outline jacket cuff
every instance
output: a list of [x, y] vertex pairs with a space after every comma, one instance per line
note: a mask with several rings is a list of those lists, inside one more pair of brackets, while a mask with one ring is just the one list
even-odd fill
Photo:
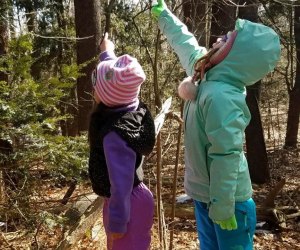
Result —
[[100, 61], [112, 60], [113, 59], [117, 58], [114, 52], [115, 51], [102, 51], [104, 52], [100, 53], [99, 57]]
[[219, 202], [214, 199], [209, 204], [209, 217], [214, 221], [221, 221], [226, 220], [232, 217], [235, 213], [235, 201], [229, 202], [223, 203], [225, 202]]

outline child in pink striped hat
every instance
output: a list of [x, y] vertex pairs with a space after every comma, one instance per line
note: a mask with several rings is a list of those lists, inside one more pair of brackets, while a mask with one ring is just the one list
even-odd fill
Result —
[[115, 56], [114, 51], [114, 45], [108, 38], [107, 32], [100, 46], [101, 51], [100, 62], [93, 73], [92, 78], [94, 90], [94, 98], [97, 105], [91, 116], [89, 130], [90, 153], [89, 164], [89, 174], [94, 192], [100, 196], [104, 197], [103, 216], [103, 221], [107, 237], [107, 249], [112, 250], [149, 250], [151, 239], [151, 228], [153, 223], [154, 205], [153, 195], [143, 182], [143, 174], [142, 165], [144, 157], [152, 151], [155, 143], [155, 128], [152, 116], [146, 105], [138, 99], [140, 88], [146, 77], [144, 72], [137, 60], [129, 55]]
[[114, 53], [114, 46], [111, 41], [107, 39], [107, 33], [105, 33], [106, 39], [103, 40], [102, 44], [107, 44], [109, 49], [104, 51], [100, 56], [101, 61], [97, 66], [94, 72], [93, 76], [94, 96], [96, 100], [100, 100], [106, 105], [110, 107], [122, 106], [138, 102], [138, 96], [140, 89], [141, 84], [145, 81], [146, 77], [144, 72], [141, 66], [138, 62], [137, 59], [126, 54], [119, 57], [116, 57]]

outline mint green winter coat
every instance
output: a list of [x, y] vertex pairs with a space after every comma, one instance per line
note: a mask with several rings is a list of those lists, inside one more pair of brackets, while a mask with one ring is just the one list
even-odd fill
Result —
[[[184, 111], [185, 131], [185, 190], [188, 195], [195, 200], [209, 204], [209, 217], [214, 220], [225, 220], [234, 215], [235, 202], [245, 201], [253, 196], [247, 161], [243, 151], [244, 131], [250, 120], [250, 113], [245, 101], [245, 87], [253, 84], [262, 78], [269, 72], [273, 70], [280, 54], [280, 44], [278, 35], [271, 29], [263, 25], [250, 22], [238, 18], [235, 29], [239, 32], [229, 53], [223, 61], [209, 70], [205, 75], [199, 86], [196, 100], [186, 102]], [[178, 56], [182, 65], [189, 76], [193, 75], [193, 68], [195, 61], [207, 52], [204, 47], [199, 46], [194, 36], [189, 32], [184, 24], [167, 9], [160, 14], [158, 21], [159, 27]]]

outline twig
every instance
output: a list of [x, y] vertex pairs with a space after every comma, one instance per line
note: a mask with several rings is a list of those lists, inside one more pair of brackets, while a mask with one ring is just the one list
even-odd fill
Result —
[[300, 6], [300, 1], [298, 0], [274, 0], [274, 2], [276, 2], [280, 4], [284, 5], [295, 6], [293, 7], [297, 6]]
[[292, 206], [281, 206], [276, 208], [279, 210], [296, 210], [298, 209]]
[[[110, 0], [109, 4], [108, 4], [106, 9], [105, 12], [105, 32], [109, 32], [110, 31], [111, 17], [110, 19], [111, 13], [111, 12], [114, 6], [115, 0]], [[101, 45], [101, 42], [100, 43]]]
[[[293, 192], [291, 196], [292, 198], [295, 194], [299, 195], [299, 193], [300, 185], [297, 186], [297, 187]], [[296, 204], [295, 200], [294, 202], [295, 204], [298, 210], [299, 210], [299, 208], [298, 204]]]
[[34, 241], [36, 245], [37, 249], [40, 249], [39, 244], [37, 237], [40, 230], [41, 226], [43, 222], [44, 221], [41, 221], [38, 226], [36, 232], [34, 236]]
[[141, 34], [137, 24], [136, 23], [133, 17], [133, 24], [136, 29], [139, 36], [141, 40], [141, 42], [144, 47], [146, 51], [146, 53], [151, 63], [152, 67], [154, 67], [154, 63], [150, 53], [149, 48], [146, 44], [146, 43]]
[[15, 249], [7, 240], [3, 233], [3, 232], [0, 231], [0, 235], [3, 240], [5, 243], [5, 245], [6, 243], [8, 247], [13, 250]]
[[28, 219], [27, 218], [16, 204], [13, 204], [13, 205], [19, 213], [25, 220], [27, 223]]
[[174, 119], [181, 124], [183, 124], [183, 119], [177, 114], [172, 111], [168, 112], [166, 115], [167, 117], [165, 118], [169, 118]]
[[291, 203], [295, 205], [295, 208], [299, 210], [299, 208], [297, 204], [290, 196], [286, 194], [285, 196], [286, 196]]
[[162, 158], [162, 154], [161, 135], [160, 130], [162, 127], [164, 123], [166, 115], [171, 105], [172, 98], [168, 98], [162, 106], [160, 113], [156, 116], [154, 120], [155, 126], [155, 132], [157, 137], [156, 144], [157, 159], [156, 164], [156, 177], [157, 181], [156, 190], [157, 210], [158, 224], [158, 231], [160, 242], [161, 249], [166, 249], [165, 229], [166, 228], [164, 220], [163, 207], [162, 199], [161, 194], [161, 183], [162, 185], [161, 178]]
[[266, 199], [263, 203], [263, 206], [266, 207], [270, 207], [274, 208], [275, 207], [275, 203], [274, 202], [275, 198], [279, 192], [281, 189], [282, 191], [282, 189], [286, 182], [285, 179], [282, 179], [281, 181], [277, 183], [275, 187], [270, 191]]
[[[164, 157], [167, 153], [168, 155], [169, 150], [172, 146], [174, 140], [172, 139], [170, 143], [167, 144], [166, 142], [163, 146], [167, 146], [164, 150], [163, 154], [162, 152], [162, 157]], [[169, 139], [171, 135], [172, 134], [169, 134], [167, 139], [166, 140], [167, 143]]]
[[289, 219], [295, 218], [300, 216], [300, 211], [297, 212], [292, 214], [286, 215], [286, 218]]
[[[173, 182], [172, 197], [172, 203], [171, 218], [170, 233], [170, 237], [169, 250], [172, 250], [173, 248], [173, 244], [174, 226], [175, 210], [176, 196], [177, 184], [178, 172], [179, 160], [180, 156], [181, 140], [181, 136], [183, 124], [183, 122], [180, 122], [179, 124], [177, 141], [176, 158], [174, 170]], [[183, 114], [183, 101], [181, 101], [181, 115], [180, 120], [182, 120], [181, 118]]]
[[68, 37], [52, 36], [48, 36], [40, 35], [32, 32], [29, 34], [32, 34], [34, 36], [47, 39], [58, 39], [73, 40], [82, 40], [89, 39], [94, 37], [94, 35], [85, 37]]
[[[229, 3], [233, 6], [238, 7], [245, 7], [246, 3], [246, 1], [244, 4], [240, 5], [236, 3], [232, 2], [234, 1], [228, 0], [224, 0], [222, 1], [226, 4]], [[249, 6], [251, 5], [247, 5], [247, 7]]]
[[76, 188], [77, 182], [76, 180], [72, 182], [66, 193], [61, 201], [61, 202], [63, 205], [67, 204], [67, 203], [69, 200], [71, 196], [75, 190]]
[[158, 133], [157, 137], [156, 146], [157, 150], [156, 177], [157, 181], [156, 190], [157, 208], [158, 226], [158, 232], [159, 236], [160, 244], [162, 244], [163, 237], [162, 220], [162, 209], [161, 190], [161, 166], [162, 160], [161, 155], [162, 157], [161, 140], [161, 133]]

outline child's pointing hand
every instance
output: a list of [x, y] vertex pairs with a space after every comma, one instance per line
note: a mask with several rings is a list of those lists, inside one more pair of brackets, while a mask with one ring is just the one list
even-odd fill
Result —
[[165, 3], [164, 0], [158, 0], [157, 3], [158, 4], [153, 5], [153, 6], [151, 10], [151, 12], [155, 19], [159, 19], [158, 18], [163, 10], [166, 8], [167, 8]]
[[104, 36], [100, 44], [100, 48], [101, 52], [106, 51], [114, 51], [115, 47], [114, 43], [110, 40], [108, 38], [108, 34], [107, 31], [104, 35]]

